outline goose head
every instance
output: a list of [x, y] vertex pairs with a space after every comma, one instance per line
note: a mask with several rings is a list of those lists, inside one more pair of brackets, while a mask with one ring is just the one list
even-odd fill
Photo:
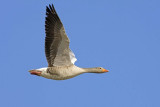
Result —
[[98, 73], [103, 73], [108, 72], [110, 71], [105, 69], [102, 67], [97, 67]]
[[94, 68], [84, 68], [84, 70], [88, 73], [105, 73], [110, 71], [108, 70], [107, 70], [102, 67], [96, 67]]

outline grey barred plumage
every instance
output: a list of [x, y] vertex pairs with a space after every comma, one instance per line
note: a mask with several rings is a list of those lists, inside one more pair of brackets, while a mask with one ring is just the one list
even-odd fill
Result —
[[62, 67], [61, 66], [49, 67], [47, 68], [46, 72], [44, 72], [43, 71], [42, 76], [49, 79], [59, 80], [63, 80], [68, 79], [74, 77], [83, 73], [85, 73], [85, 69], [84, 71], [83, 69], [78, 67], [74, 65], [70, 66], [68, 66]]

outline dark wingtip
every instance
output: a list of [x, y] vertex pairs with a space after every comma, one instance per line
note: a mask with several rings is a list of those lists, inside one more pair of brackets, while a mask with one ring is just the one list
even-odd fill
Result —
[[49, 6], [46, 6], [46, 11], [47, 13], [51, 13], [56, 14], [56, 12], [53, 4], [49, 4]]
[[46, 12], [50, 12], [50, 10], [48, 6], [46, 6]]
[[50, 9], [52, 9], [51, 5], [49, 4]]

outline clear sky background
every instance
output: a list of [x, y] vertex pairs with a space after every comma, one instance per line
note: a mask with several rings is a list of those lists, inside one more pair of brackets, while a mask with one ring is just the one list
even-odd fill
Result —
[[[1, 0], [0, 3], [0, 70], [0, 107], [160, 107], [160, 0], [53, 0]], [[84, 74], [68, 80], [62, 81], [51, 80], [29, 74], [28, 70], [47, 66], [44, 50], [44, 46], [45, 30], [44, 32], [45, 11], [46, 5], [52, 4], [53, 3], [71, 41], [70, 46], [78, 60], [75, 64], [81, 67], [97, 67], [101, 66], [111, 71], [109, 73], [101, 74]]]

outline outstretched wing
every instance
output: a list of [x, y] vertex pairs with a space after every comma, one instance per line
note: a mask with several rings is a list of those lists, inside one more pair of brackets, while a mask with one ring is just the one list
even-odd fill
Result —
[[69, 42], [70, 42], [65, 32], [65, 30], [62, 23], [59, 18], [54, 8], [53, 3], [52, 6], [50, 4], [49, 7], [46, 7], [46, 13], [45, 30], [46, 34], [45, 43], [45, 52], [49, 67], [56, 66], [69, 66], [73, 64], [76, 60], [75, 56], [71, 50], [69, 48]]

